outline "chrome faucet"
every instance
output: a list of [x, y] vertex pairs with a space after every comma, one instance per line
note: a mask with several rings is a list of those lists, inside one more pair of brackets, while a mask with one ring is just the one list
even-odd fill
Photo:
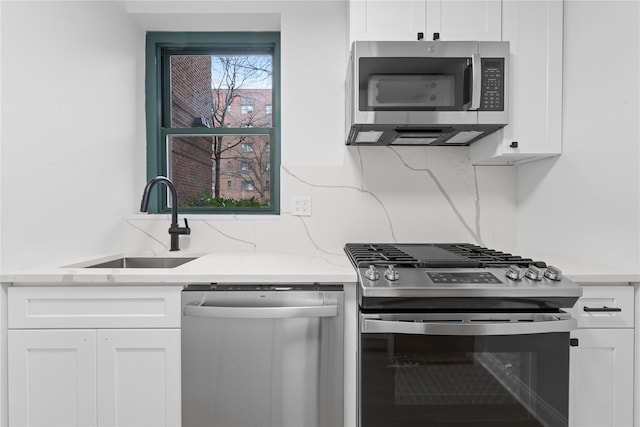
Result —
[[162, 182], [168, 187], [171, 193], [172, 207], [172, 219], [170, 227], [168, 231], [171, 237], [171, 244], [170, 251], [179, 251], [179, 235], [189, 235], [191, 230], [190, 229], [186, 218], [184, 219], [185, 227], [179, 227], [178, 222], [178, 200], [176, 187], [169, 179], [163, 176], [158, 176], [153, 178], [147, 183], [143, 193], [140, 211], [143, 212], [147, 212], [151, 190], [155, 184]]

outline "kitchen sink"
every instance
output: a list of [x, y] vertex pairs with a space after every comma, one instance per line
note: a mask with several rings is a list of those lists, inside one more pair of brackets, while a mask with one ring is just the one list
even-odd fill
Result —
[[198, 257], [123, 257], [95, 264], [84, 266], [84, 268], [173, 268], [194, 260]]

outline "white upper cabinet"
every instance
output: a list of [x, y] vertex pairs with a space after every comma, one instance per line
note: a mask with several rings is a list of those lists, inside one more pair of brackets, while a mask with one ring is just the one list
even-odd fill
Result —
[[349, 28], [350, 42], [357, 40], [417, 40], [417, 33], [424, 33], [424, 40], [433, 40], [433, 33], [439, 33], [442, 40], [501, 40], [501, 23], [502, 17], [501, 0], [423, 0], [416, 1], [372, 0], [354, 0], [349, 2]]
[[563, 9], [563, 2], [555, 0], [543, 1], [521, 1], [505, 0], [502, 5], [503, 13], [503, 40], [510, 42], [510, 99], [509, 124], [502, 130], [472, 144], [470, 148], [471, 163], [482, 165], [511, 165], [558, 155], [561, 153], [562, 120]]
[[431, 40], [434, 33], [439, 33], [441, 40], [465, 41], [470, 40], [493, 41], [501, 41], [502, 29], [502, 0], [469, 0], [465, 1], [437, 0], [426, 0], [426, 30], [425, 39]]
[[356, 40], [417, 40], [417, 32], [425, 32], [425, 0], [416, 1], [400, 0], [355, 0], [349, 2], [349, 27], [350, 43]]

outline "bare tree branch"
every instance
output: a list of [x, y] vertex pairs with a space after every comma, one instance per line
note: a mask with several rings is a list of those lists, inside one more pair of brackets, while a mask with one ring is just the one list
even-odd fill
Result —
[[[251, 91], [256, 87], [270, 88], [272, 71], [271, 56], [238, 56], [230, 55], [212, 57], [214, 74], [212, 80], [212, 93], [213, 103], [212, 120], [214, 127], [223, 128], [231, 126], [235, 128], [272, 126], [271, 117], [264, 109], [248, 111], [239, 118], [232, 115], [229, 108], [239, 102], [248, 108], [256, 103], [270, 106], [271, 98], [256, 99], [257, 90]], [[224, 176], [237, 177], [252, 185], [263, 201], [268, 191], [270, 177], [268, 143], [260, 142], [249, 136], [234, 136], [213, 136], [213, 159], [215, 172], [214, 189], [214, 197], [220, 197], [221, 162], [225, 160], [253, 166], [249, 167], [224, 171]], [[250, 151], [237, 150], [250, 142], [254, 148]]]

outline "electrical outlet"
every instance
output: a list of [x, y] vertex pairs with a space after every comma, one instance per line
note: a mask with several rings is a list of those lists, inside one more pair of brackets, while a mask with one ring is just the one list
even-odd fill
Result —
[[311, 196], [293, 196], [292, 199], [291, 214], [295, 216], [311, 216]]

